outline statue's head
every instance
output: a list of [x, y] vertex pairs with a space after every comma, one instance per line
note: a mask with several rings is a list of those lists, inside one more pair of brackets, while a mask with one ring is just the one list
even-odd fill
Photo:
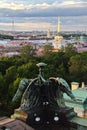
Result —
[[42, 62], [39, 63], [35, 65], [39, 67], [39, 77], [38, 75], [39, 79], [39, 83], [44, 82], [46, 82], [45, 78], [44, 80], [44, 75], [43, 71], [44, 67], [48, 64], [46, 64]]
[[35, 65], [38, 66], [39, 68], [43, 68], [48, 64], [46, 64], [42, 62], [39, 63]]

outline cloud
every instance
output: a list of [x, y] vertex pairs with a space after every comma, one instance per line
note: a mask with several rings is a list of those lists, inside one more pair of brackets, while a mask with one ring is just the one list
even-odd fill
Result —
[[74, 8], [73, 7], [69, 8], [57, 8], [53, 9], [55, 8], [51, 8], [47, 9], [49, 8], [42, 9], [38, 8], [28, 9], [23, 10], [23, 9], [18, 10], [6, 9], [0, 9], [0, 17], [7, 17], [5, 16], [12, 17], [48, 17], [53, 16], [51, 17], [56, 16], [56, 17], [59, 16], [78, 16], [87, 15], [87, 8], [80, 8], [82, 7], [78, 8]]
[[74, 0], [68, 0], [60, 2], [58, 1], [54, 1], [54, 2], [49, 4], [49, 3], [46, 2], [40, 3], [37, 2], [37, 4], [33, 4], [29, 2], [29, 5], [28, 2], [18, 2], [20, 1], [15, 2], [17, 1], [11, 2], [12, 1], [8, 2], [4, 3], [4, 1], [1, 5], [0, 3], [0, 8], [6, 8], [15, 10], [18, 9], [26, 9], [24, 8], [28, 9], [37, 8], [42, 8], [43, 9], [48, 8], [48, 9], [52, 7], [53, 9], [54, 7], [61, 8], [59, 7], [63, 8], [67, 7], [68, 8], [72, 6], [73, 7], [87, 7], [87, 2], [81, 1], [76, 0], [78, 1], [77, 2]]
[[[83, 16], [87, 16], [87, 0], [42, 0], [44, 1], [40, 0], [0, 0], [0, 29], [2, 28], [6, 29], [7, 26], [7, 29], [11, 28], [13, 19], [15, 19], [15, 30], [28, 30], [29, 27], [29, 30], [34, 29], [39, 29], [39, 27], [43, 29], [42, 30], [50, 27], [51, 26], [55, 31], [57, 27], [57, 17], [59, 16], [64, 17], [64, 19], [61, 20], [61, 24], [64, 25], [61, 27], [62, 31], [65, 27], [65, 30], [70, 29], [75, 29], [77, 28], [78, 30], [83, 28], [87, 28], [87, 17], [83, 17]], [[73, 18], [75, 17], [74, 16], [78, 16], [78, 20]], [[73, 17], [70, 18], [70, 16], [73, 16]], [[65, 16], [66, 18], [66, 20], [65, 20]], [[69, 18], [67, 18], [68, 17], [69, 15]], [[81, 19], [80, 17], [81, 15]], [[4, 28], [3, 26], [4, 24]]]
[[22, 17], [33, 17], [38, 16], [36, 17], [43, 16], [59, 16], [57, 15], [66, 16], [74, 16], [83, 15], [87, 15], [87, 2], [84, 1], [86, 0], [76, 0], [78, 1], [72, 0], [68, 0], [56, 1], [52, 2], [52, 0], [50, 1], [53, 3], [49, 3], [49, 1], [47, 2], [34, 4], [36, 3], [34, 1], [30, 4], [29, 5], [27, 1], [24, 2], [23, 0], [21, 3], [19, 1], [21, 0], [19, 0], [17, 4], [17, 1], [13, 2], [10, 2], [9, 4], [9, 0], [6, 4], [4, 1], [1, 5], [0, 3], [0, 16], [9, 16], [13, 17], [12, 16], [20, 17], [24, 16]]

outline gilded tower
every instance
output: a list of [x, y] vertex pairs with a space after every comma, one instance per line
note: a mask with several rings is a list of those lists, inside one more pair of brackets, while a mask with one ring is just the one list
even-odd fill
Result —
[[60, 34], [60, 17], [58, 17], [58, 23], [57, 34], [54, 39], [53, 45], [54, 49], [58, 49], [57, 50], [61, 49], [62, 46], [63, 38]]

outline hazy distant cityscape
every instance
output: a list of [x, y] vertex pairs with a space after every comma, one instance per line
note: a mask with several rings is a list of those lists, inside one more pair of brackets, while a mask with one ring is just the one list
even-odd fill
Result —
[[36, 130], [87, 130], [87, 0], [0, 0], [0, 130]]

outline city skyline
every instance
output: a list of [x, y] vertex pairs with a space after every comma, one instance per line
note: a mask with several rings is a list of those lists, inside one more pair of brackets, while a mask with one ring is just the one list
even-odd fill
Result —
[[56, 30], [57, 26], [57, 22], [58, 16], [61, 16], [61, 30], [64, 31], [68, 30], [73, 31], [86, 31], [87, 29], [87, 1], [85, 0], [76, 0], [78, 1], [72, 0], [42, 0], [36, 0], [38, 1], [32, 0], [33, 1], [27, 0], [1, 0], [0, 3], [0, 30], [5, 30], [12, 31], [12, 27], [14, 23], [14, 29], [18, 31], [23, 31], [40, 30], [46, 30], [49, 28], [52, 30]]

